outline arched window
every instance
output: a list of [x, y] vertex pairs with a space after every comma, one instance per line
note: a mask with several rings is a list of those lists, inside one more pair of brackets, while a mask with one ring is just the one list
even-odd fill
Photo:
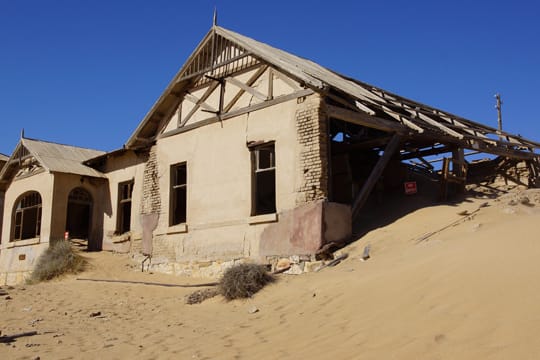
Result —
[[73, 189], [70, 193], [68, 198], [68, 202], [73, 203], [87, 204], [91, 204], [92, 202], [92, 198], [89, 192], [83, 188], [79, 187]]
[[14, 228], [12, 241], [15, 241], [39, 237], [40, 233], [42, 209], [42, 202], [40, 194], [37, 192], [33, 191], [24, 194], [19, 198], [14, 209], [13, 220]]

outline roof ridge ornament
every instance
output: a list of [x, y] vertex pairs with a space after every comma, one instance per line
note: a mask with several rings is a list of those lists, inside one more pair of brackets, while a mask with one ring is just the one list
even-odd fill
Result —
[[213, 20], [213, 27], [216, 27], [217, 25], [217, 7], [214, 7]]

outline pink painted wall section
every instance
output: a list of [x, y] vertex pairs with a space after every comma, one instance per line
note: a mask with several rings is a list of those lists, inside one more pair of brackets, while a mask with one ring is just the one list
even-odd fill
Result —
[[266, 256], [307, 255], [316, 253], [327, 242], [336, 242], [347, 241], [351, 235], [351, 214], [348, 206], [322, 201], [316, 201], [279, 214], [279, 221], [268, 226], [261, 235], [259, 247], [259, 255]]
[[324, 205], [324, 223], [323, 221], [324, 244], [332, 242], [340, 243], [349, 241], [352, 233], [352, 220], [351, 207], [343, 204], [331, 202], [325, 202]]
[[315, 252], [320, 248], [322, 239], [322, 201], [319, 201], [300, 206], [292, 210], [279, 213], [278, 222], [270, 225], [265, 229], [261, 235], [259, 248], [260, 248], [259, 254], [263, 256], [284, 255], [297, 255], [310, 254]]

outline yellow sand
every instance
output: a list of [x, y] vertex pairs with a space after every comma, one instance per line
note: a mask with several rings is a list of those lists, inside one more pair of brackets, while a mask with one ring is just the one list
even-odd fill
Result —
[[[0, 299], [0, 329], [5, 336], [37, 329], [39, 335], [19, 338], [10, 345], [0, 344], [0, 358], [7, 359], [139, 359], [429, 359], [540, 359], [540, 238], [538, 231], [540, 220], [540, 193], [530, 190], [527, 194], [533, 205], [508, 205], [509, 199], [519, 199], [520, 195], [499, 199], [474, 199], [452, 206], [447, 205], [425, 208], [409, 214], [387, 226], [370, 232], [359, 241], [344, 249], [350, 256], [338, 266], [298, 276], [280, 275], [278, 282], [264, 289], [249, 300], [227, 302], [218, 296], [197, 305], [186, 305], [183, 298], [196, 289], [191, 288], [80, 281], [74, 275], [58, 281], [8, 289], [11, 300]], [[209, 281], [140, 272], [131, 266], [128, 257], [107, 253], [87, 254], [94, 267], [78, 277], [116, 279], [189, 285]], [[462, 218], [462, 222], [422, 241], [417, 239]], [[364, 262], [360, 260], [364, 246], [371, 243], [371, 259]], [[482, 208], [470, 218], [457, 214], [465, 210], [470, 213], [487, 201], [489, 206]], [[259, 312], [250, 313], [254, 306]]]

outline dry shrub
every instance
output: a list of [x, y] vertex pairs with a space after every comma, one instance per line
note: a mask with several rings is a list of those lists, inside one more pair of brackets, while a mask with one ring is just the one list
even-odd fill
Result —
[[210, 298], [212, 298], [218, 295], [219, 294], [219, 290], [215, 288], [210, 288], [212, 289], [197, 290], [186, 297], [186, 304], [198, 304]]
[[67, 273], [78, 273], [84, 270], [87, 264], [87, 260], [83, 257], [74, 251], [71, 245], [68, 241], [60, 240], [50, 244], [49, 248], [40, 256], [30, 278], [30, 282], [37, 282], [49, 280]]
[[267, 272], [265, 265], [251, 264], [239, 264], [226, 270], [219, 284], [219, 291], [227, 300], [231, 300], [239, 298], [246, 298], [250, 297], [269, 283], [273, 282], [276, 278]]

